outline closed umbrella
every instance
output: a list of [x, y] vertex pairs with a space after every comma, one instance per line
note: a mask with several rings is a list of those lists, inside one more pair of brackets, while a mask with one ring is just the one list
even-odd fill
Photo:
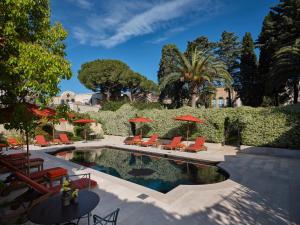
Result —
[[[95, 120], [89, 119], [77, 119], [79, 120], [75, 120], [74, 123], [86, 124], [95, 122]], [[85, 127], [84, 131], [85, 135], [85, 142], [87, 142], [87, 132]]]
[[[190, 123], [190, 122], [199, 123], [204, 123], [204, 121], [198, 118], [191, 115], [183, 115], [179, 116], [173, 119], [180, 121], [184, 121]], [[189, 125], [191, 124], [188, 124], [187, 135], [187, 140], [188, 142], [189, 134]]]
[[[151, 119], [143, 117], [135, 117], [137, 118], [132, 118], [128, 120], [129, 122], [138, 123], [144, 123], [153, 122]], [[142, 128], [141, 130], [141, 138], [142, 136]]]

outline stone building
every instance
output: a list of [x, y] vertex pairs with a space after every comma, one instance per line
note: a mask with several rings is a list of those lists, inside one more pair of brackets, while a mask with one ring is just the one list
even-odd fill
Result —
[[[212, 99], [211, 106], [214, 108], [219, 108], [228, 107], [229, 105], [229, 96], [228, 92], [225, 88], [221, 87], [220, 88], [216, 88], [216, 92], [214, 97]], [[237, 107], [241, 106], [241, 101], [236, 92], [234, 91], [230, 94], [232, 95], [231, 97], [233, 105], [233, 107]]]

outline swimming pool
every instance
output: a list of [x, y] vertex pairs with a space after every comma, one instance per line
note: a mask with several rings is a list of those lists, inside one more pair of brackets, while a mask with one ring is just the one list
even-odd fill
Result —
[[207, 165], [199, 163], [191, 162], [184, 160], [177, 160], [151, 155], [143, 154], [106, 147], [105, 148], [91, 149], [76, 149], [72, 151], [66, 151], [53, 153], [58, 157], [80, 164], [119, 178], [144, 186], [163, 193], [166, 193], [173, 189], [179, 185], [196, 185], [216, 183], [226, 180], [228, 178], [228, 174], [223, 170], [217, 166]]

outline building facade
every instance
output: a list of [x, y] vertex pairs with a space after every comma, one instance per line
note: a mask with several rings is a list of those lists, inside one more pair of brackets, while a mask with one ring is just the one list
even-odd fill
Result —
[[[216, 88], [216, 92], [214, 97], [212, 99], [211, 106], [214, 108], [222, 108], [230, 106], [229, 98], [229, 94], [226, 88], [220, 87], [221, 88]], [[233, 107], [238, 107], [242, 105], [240, 99], [235, 91], [232, 91], [231, 96]]]
[[59, 96], [54, 97], [51, 104], [53, 106], [61, 104], [68, 104], [72, 110], [79, 112], [96, 111], [97, 111], [101, 108], [100, 103], [101, 99], [101, 95], [98, 93], [85, 93], [77, 94], [71, 91], [65, 91]]

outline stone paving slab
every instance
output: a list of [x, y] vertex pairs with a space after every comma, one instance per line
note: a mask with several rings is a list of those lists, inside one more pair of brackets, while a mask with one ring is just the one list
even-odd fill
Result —
[[[230, 173], [230, 179], [220, 183], [207, 185], [181, 185], [166, 194], [159, 193], [140, 186], [100, 172], [71, 163], [44, 153], [55, 148], [47, 149], [36, 148], [32, 152], [32, 156], [44, 157], [45, 161], [45, 167], [62, 166], [68, 169], [69, 173], [80, 173], [91, 172], [92, 176], [99, 184], [98, 188], [94, 190], [101, 198], [100, 203], [92, 213], [103, 215], [119, 207], [120, 211], [118, 225], [151, 225], [155, 224], [194, 225], [233, 225], [237, 224], [254, 225], [275, 225], [280, 224], [293, 225], [300, 224], [300, 172], [300, 160], [298, 159], [242, 154], [236, 154], [236, 150], [232, 149], [213, 146], [208, 151], [195, 154], [175, 151], [169, 154], [200, 159], [223, 161], [218, 165]], [[97, 146], [111, 144], [122, 146], [122, 138], [116, 137], [109, 137], [98, 142], [82, 143], [75, 143], [75, 147]], [[150, 196], [146, 199], [142, 200], [136, 197], [145, 192]], [[156, 152], [165, 151], [158, 149], [146, 148], [142, 151]], [[80, 224], [87, 224], [83, 219]], [[28, 221], [25, 225], [33, 225]], [[140, 150], [136, 146], [132, 149]]]

